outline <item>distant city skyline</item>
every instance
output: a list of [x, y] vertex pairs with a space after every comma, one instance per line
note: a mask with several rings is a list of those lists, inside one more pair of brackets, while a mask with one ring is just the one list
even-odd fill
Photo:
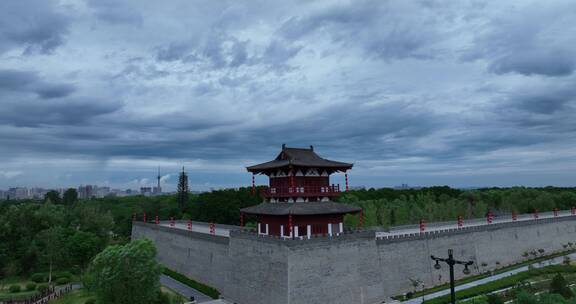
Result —
[[576, 13], [573, 0], [531, 1], [520, 0], [402, 1], [207, 1], [170, 0], [166, 1], [20, 0], [0, 3], [0, 189], [18, 186], [63, 187], [92, 184], [135, 189], [148, 182], [152, 185], [158, 165], [167, 174], [166, 189], [174, 190], [179, 169], [186, 165], [192, 189], [226, 188], [250, 185], [250, 178], [243, 167], [269, 159], [283, 143], [297, 147], [313, 145], [325, 157], [356, 163], [350, 174], [350, 184], [378, 187], [406, 184], [423, 186], [444, 185], [455, 187], [576, 185]]

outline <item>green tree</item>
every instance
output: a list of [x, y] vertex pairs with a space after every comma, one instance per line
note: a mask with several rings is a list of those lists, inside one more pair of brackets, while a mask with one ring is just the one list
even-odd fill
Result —
[[78, 202], [78, 194], [77, 190], [73, 188], [70, 188], [66, 190], [63, 195], [63, 201], [64, 205], [72, 205]]
[[538, 304], [538, 299], [533, 295], [524, 291], [522, 291], [517, 295], [516, 302], [518, 304]]
[[44, 199], [46, 203], [60, 204], [61, 202], [61, 198], [59, 192], [55, 190], [49, 190], [45, 195]]
[[81, 231], [76, 231], [67, 241], [66, 247], [69, 253], [70, 259], [70, 263], [78, 266], [83, 267], [87, 266], [90, 261], [95, 255], [101, 251], [103, 244], [103, 240], [93, 233]]
[[160, 293], [160, 288], [159, 277], [161, 273], [161, 266], [155, 261], [156, 249], [150, 240], [137, 240], [124, 245], [115, 245], [107, 248], [96, 256], [89, 266], [85, 280], [85, 284], [87, 288], [95, 293], [100, 303], [115, 304], [135, 303], [144, 304], [151, 304], [156, 302]]
[[188, 203], [189, 196], [188, 177], [186, 173], [182, 167], [182, 172], [180, 173], [179, 180], [177, 188], [177, 196], [178, 206], [181, 212], [183, 212], [186, 207]]
[[52, 273], [55, 267], [65, 264], [68, 259], [68, 252], [66, 248], [66, 233], [64, 228], [60, 227], [52, 227], [41, 232], [36, 236], [35, 243], [38, 247], [38, 253], [42, 261], [44, 261], [48, 266], [49, 270], [48, 283], [52, 282]]
[[554, 276], [551, 282], [550, 287], [550, 293], [557, 294], [561, 295], [562, 296], [567, 299], [572, 298], [574, 295], [572, 291], [569, 287], [566, 280], [565, 279], [559, 272], [556, 276]]

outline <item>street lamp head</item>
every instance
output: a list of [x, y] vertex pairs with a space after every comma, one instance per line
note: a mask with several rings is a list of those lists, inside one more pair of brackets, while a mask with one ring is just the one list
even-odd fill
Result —
[[463, 272], [465, 275], [469, 275], [471, 272], [469, 268], [468, 269], [468, 265], [465, 265], [465, 267], [463, 271]]
[[437, 262], [436, 260], [436, 264], [434, 266], [435, 269], [437, 270], [441, 269], [441, 267], [438, 260]]

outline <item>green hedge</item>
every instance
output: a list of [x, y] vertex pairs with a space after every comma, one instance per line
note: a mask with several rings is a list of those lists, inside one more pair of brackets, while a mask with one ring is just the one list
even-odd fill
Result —
[[193, 280], [189, 278], [184, 275], [164, 267], [163, 272], [164, 274], [180, 282], [201, 292], [209, 296], [214, 299], [218, 299], [220, 295], [219, 291], [211, 287], [198, 282]]
[[18, 285], [11, 285], [9, 288], [9, 292], [12, 293], [17, 293], [21, 291], [21, 287]]
[[26, 285], [26, 290], [28, 291], [32, 291], [36, 290], [36, 285], [37, 287], [36, 283], [29, 283], [27, 284]]
[[[465, 299], [503, 289], [514, 286], [519, 282], [526, 280], [532, 277], [548, 274], [563, 273], [576, 273], [576, 266], [558, 265], [553, 265], [542, 268], [533, 269], [513, 275], [478, 286], [456, 292], [457, 299]], [[441, 304], [450, 303], [450, 295], [444, 296], [429, 300], [424, 301], [425, 304]]]

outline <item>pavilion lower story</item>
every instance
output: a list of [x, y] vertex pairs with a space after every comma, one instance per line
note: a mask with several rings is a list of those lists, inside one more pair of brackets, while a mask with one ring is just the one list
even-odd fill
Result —
[[273, 235], [286, 238], [301, 237], [305, 237], [309, 238], [318, 235], [337, 235], [344, 232], [344, 216], [347, 214], [360, 213], [360, 208], [332, 202], [309, 202], [307, 203], [264, 203], [256, 206], [245, 208], [240, 211], [244, 214], [255, 215], [257, 219], [257, 230], [259, 235]]

